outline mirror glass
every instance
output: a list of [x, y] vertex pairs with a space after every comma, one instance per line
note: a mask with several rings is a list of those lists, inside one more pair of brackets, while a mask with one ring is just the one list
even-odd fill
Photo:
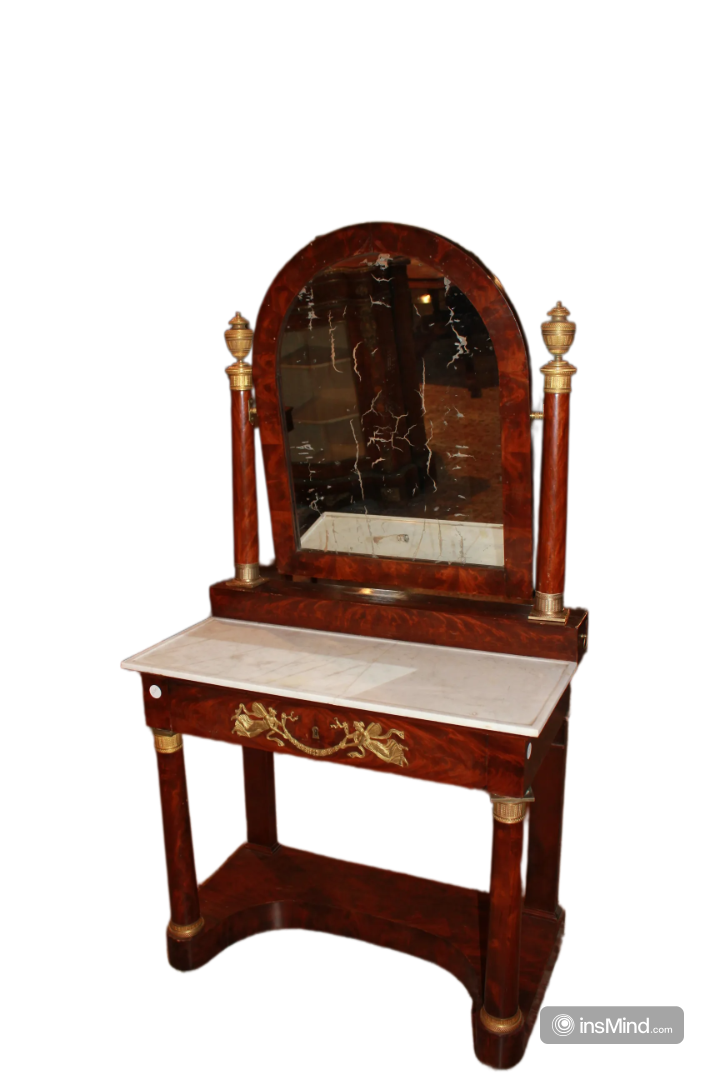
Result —
[[372, 254], [340, 262], [308, 282], [292, 303], [278, 347], [279, 379], [299, 541], [303, 549], [361, 555], [495, 566], [503, 566], [501, 447], [498, 370], [492, 342], [481, 318], [464, 293], [436, 270], [414, 258]]

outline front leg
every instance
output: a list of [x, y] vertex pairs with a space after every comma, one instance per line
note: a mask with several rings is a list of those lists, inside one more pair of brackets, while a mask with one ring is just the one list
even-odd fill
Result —
[[188, 802], [182, 736], [169, 730], [153, 728], [158, 767], [170, 901], [171, 920], [168, 926], [168, 935], [176, 941], [182, 942], [199, 934], [205, 924], [200, 912]]
[[493, 842], [484, 1001], [475, 1023], [476, 1053], [482, 1062], [497, 1068], [506, 1068], [518, 1062], [524, 1047], [524, 1018], [519, 1006], [520, 937], [522, 914], [521, 864], [523, 841], [523, 825], [528, 798], [507, 798], [491, 796], [493, 804]]

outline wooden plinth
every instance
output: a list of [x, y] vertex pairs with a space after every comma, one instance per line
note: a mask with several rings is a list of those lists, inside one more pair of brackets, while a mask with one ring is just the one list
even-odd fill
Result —
[[200, 908], [205, 924], [201, 934], [181, 943], [168, 937], [168, 956], [172, 967], [185, 971], [200, 967], [234, 942], [264, 931], [288, 928], [324, 931], [388, 947], [434, 962], [458, 977], [470, 993], [476, 1056], [484, 1063], [500, 1069], [510, 1067], [521, 1059], [556, 959], [564, 926], [563, 910], [555, 918], [526, 913], [522, 917], [520, 967], [520, 1003], [525, 1025], [510, 1036], [493, 1035], [484, 1028], [479, 1016], [483, 998], [489, 896], [485, 893], [341, 861], [282, 846], [273, 849], [244, 844], [199, 888]]
[[532, 605], [502, 603], [478, 598], [432, 594], [415, 590], [402, 591], [391, 602], [379, 595], [364, 595], [363, 586], [289, 580], [272, 568], [262, 567], [263, 586], [250, 590], [237, 590], [223, 582], [210, 587], [211, 613], [216, 617], [345, 633], [487, 651], [580, 662], [587, 648], [588, 614], [585, 609], [572, 609], [567, 623], [536, 623], [528, 620]]

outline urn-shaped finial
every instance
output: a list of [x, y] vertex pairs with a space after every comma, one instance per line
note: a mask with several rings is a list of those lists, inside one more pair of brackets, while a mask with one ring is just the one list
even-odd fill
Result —
[[574, 340], [576, 325], [566, 318], [571, 313], [559, 300], [555, 307], [548, 312], [551, 318], [549, 322], [544, 322], [541, 326], [543, 338], [547, 348], [554, 357], [559, 358], [568, 352]]
[[248, 320], [244, 319], [238, 311], [230, 321], [229, 327], [224, 333], [226, 344], [235, 361], [242, 362], [249, 353], [252, 346], [253, 332], [250, 328]]

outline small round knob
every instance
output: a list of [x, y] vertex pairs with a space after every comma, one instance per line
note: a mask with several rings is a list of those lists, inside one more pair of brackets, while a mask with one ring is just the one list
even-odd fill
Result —
[[549, 322], [544, 322], [541, 328], [544, 341], [548, 350], [556, 357], [560, 357], [569, 351], [574, 339], [576, 328], [576, 324], [568, 320], [569, 311], [559, 300], [555, 307], [548, 312], [551, 318]]
[[248, 320], [244, 319], [238, 311], [230, 321], [229, 327], [224, 334], [227, 347], [236, 361], [240, 362], [248, 355], [252, 346], [253, 332], [250, 328]]

